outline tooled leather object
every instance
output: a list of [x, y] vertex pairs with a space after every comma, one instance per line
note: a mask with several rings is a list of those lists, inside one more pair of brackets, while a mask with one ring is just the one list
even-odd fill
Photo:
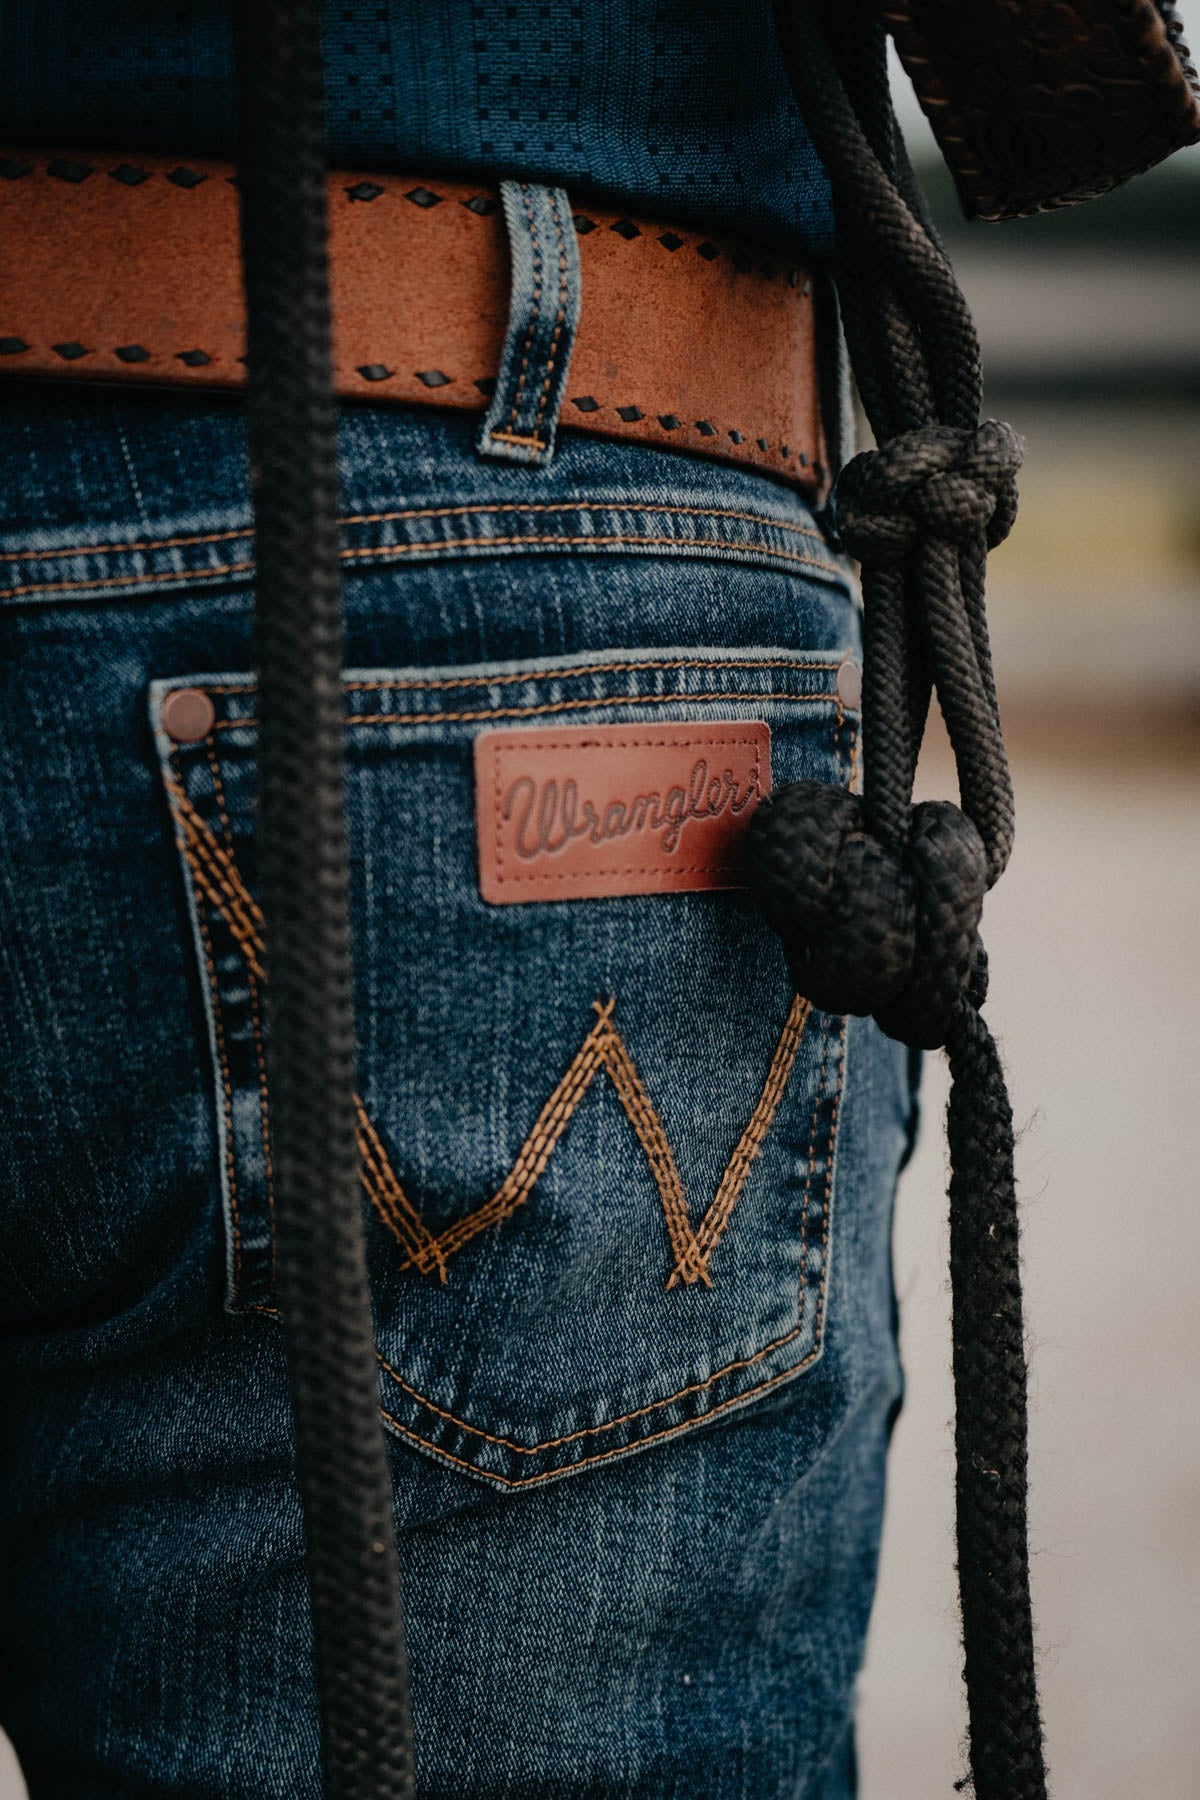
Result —
[[1172, 0], [878, 0], [881, 19], [889, 30], [956, 182], [967, 216], [1000, 219], [1051, 210], [1099, 196], [1200, 137], [1200, 88]]
[[[0, 147], [0, 375], [235, 390], [245, 384], [245, 316], [236, 188], [232, 165], [201, 158]], [[688, 452], [769, 472], [818, 497], [828, 488], [818, 347], [820, 283], [794, 262], [691, 228], [636, 219], [589, 203], [574, 215], [583, 297], [562, 424], [574, 430]], [[411, 175], [329, 171], [327, 193], [335, 391], [340, 398], [483, 410], [493, 390], [509, 311], [510, 261], [499, 196], [495, 188]]]

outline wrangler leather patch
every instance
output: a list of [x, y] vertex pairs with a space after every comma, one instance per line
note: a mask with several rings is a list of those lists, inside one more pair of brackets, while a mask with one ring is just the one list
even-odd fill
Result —
[[654, 727], [616, 725], [483, 731], [474, 741], [480, 892], [493, 904], [743, 887], [742, 841], [756, 804], [771, 789], [770, 726], [760, 721], [662, 723]]

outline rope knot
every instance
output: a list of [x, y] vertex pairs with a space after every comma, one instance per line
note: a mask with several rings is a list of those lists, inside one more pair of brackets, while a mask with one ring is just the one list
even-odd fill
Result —
[[972, 430], [937, 425], [918, 428], [897, 437], [882, 448], [858, 454], [842, 471], [836, 487], [836, 517], [839, 536], [847, 551], [863, 564], [897, 562], [910, 550], [922, 533], [956, 544], [966, 544], [983, 533], [990, 548], [1005, 539], [1017, 514], [1016, 478], [1022, 459], [1023, 441], [1010, 425], [988, 419]]
[[782, 939], [795, 987], [819, 1008], [836, 1014], [873, 1015], [886, 1034], [916, 1047], [933, 1049], [947, 1042], [966, 1002], [978, 1008], [986, 994], [986, 959], [978, 930], [987, 883], [986, 853], [978, 831], [961, 810], [946, 802], [924, 802], [911, 808], [908, 842], [896, 855], [866, 829], [862, 798], [842, 788], [804, 780], [770, 795], [757, 808], [749, 832], [750, 883], [761, 912]]

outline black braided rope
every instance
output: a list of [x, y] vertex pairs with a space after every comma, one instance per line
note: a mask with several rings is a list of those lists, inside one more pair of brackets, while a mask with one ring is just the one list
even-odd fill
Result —
[[326, 259], [322, 82], [318, 0], [249, 0], [239, 7], [242, 238], [248, 301], [249, 418], [256, 533], [256, 611], [261, 712], [259, 844], [267, 938], [270, 1082], [278, 1244], [277, 1277], [293, 1401], [298, 1475], [303, 1500], [326, 1800], [403, 1800], [414, 1792], [406, 1662], [390, 1486], [379, 1416], [354, 1129], [354, 1044], [342, 755], [341, 613], [330, 316]]
[[[879, 447], [853, 459], [838, 479], [834, 510], [842, 542], [862, 563], [864, 595], [863, 794], [799, 782], [761, 803], [750, 832], [752, 882], [760, 908], [781, 935], [796, 988], [825, 1010], [873, 1016], [888, 1034], [916, 1047], [947, 1047], [953, 1079], [948, 1114], [958, 1557], [969, 1726], [970, 1778], [978, 1800], [1041, 1800], [1046, 1791], [1036, 1679], [1027, 1546], [1027, 1406], [1011, 1111], [999, 1055], [979, 1011], [987, 995], [987, 964], [978, 930], [985, 895], [1008, 863], [1013, 831], [1012, 789], [1000, 728], [984, 607], [984, 561], [1014, 520], [1021, 442], [1007, 425], [979, 419], [982, 383], [977, 342], [968, 310], [922, 203], [891, 111], [883, 30], [866, 0], [776, 0], [777, 29], [788, 73], [834, 192], [840, 298], [856, 380]], [[961, 804], [912, 804], [913, 782], [930, 699], [937, 693], [957, 764]]]

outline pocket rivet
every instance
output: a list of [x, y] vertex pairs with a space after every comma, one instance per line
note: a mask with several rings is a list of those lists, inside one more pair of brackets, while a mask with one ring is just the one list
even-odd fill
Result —
[[215, 719], [215, 707], [209, 695], [201, 689], [182, 689], [171, 692], [162, 704], [162, 728], [173, 741], [180, 743], [192, 743], [204, 739], [212, 729]]
[[839, 667], [836, 680], [836, 686], [839, 699], [844, 706], [852, 710], [858, 709], [862, 694], [862, 667], [853, 659], [847, 658]]

